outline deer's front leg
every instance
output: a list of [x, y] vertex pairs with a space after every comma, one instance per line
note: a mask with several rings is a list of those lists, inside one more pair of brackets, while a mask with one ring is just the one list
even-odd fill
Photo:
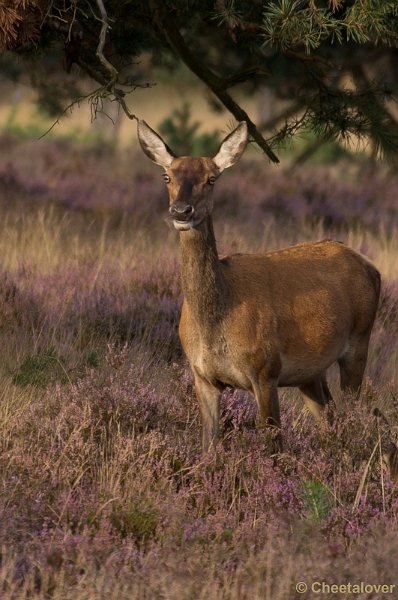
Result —
[[202, 421], [202, 449], [204, 453], [215, 449], [218, 437], [219, 421], [219, 402], [221, 393], [220, 389], [211, 384], [195, 373], [195, 389], [201, 413]]
[[272, 429], [275, 435], [274, 442], [274, 448], [276, 452], [282, 451], [283, 446], [282, 442], [280, 416], [277, 383], [276, 379], [271, 379], [266, 376], [266, 374], [260, 374], [258, 381], [253, 385], [255, 398], [259, 411], [259, 420], [262, 427]]

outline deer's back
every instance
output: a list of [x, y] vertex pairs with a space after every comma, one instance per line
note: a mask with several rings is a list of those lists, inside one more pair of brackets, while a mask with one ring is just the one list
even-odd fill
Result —
[[361, 322], [373, 317], [376, 310], [380, 288], [380, 276], [376, 268], [363, 256], [341, 243], [328, 240], [315, 243], [302, 244], [266, 254], [238, 254], [221, 259], [224, 275], [236, 302], [243, 302], [256, 306], [260, 300], [266, 301], [267, 305], [272, 306], [272, 310], [277, 314], [283, 309], [303, 311], [318, 303], [324, 306], [329, 306], [331, 311], [343, 315], [350, 311], [352, 319]]
[[252, 357], [258, 357], [259, 369], [264, 355], [276, 364], [276, 368], [284, 372], [287, 385], [295, 384], [296, 372], [300, 364], [309, 375], [325, 369], [343, 353], [350, 336], [370, 330], [376, 313], [380, 286], [380, 276], [374, 266], [361, 255], [340, 243], [326, 240], [318, 243], [303, 244], [267, 254], [238, 254], [221, 259], [222, 270], [228, 294], [226, 306], [220, 318], [219, 326], [207, 331], [204, 325], [195, 321], [186, 303], [184, 303], [180, 326], [180, 335], [185, 350], [191, 363], [196, 360], [197, 347], [210, 356], [229, 356], [232, 362], [243, 363], [245, 358], [239, 355], [241, 347], [252, 364], [256, 362]]

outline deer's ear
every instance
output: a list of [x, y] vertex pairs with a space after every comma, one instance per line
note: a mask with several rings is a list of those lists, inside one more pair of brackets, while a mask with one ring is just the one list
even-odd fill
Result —
[[144, 120], [139, 120], [137, 130], [139, 142], [145, 154], [155, 163], [165, 168], [169, 166], [175, 157], [175, 156], [162, 139]]
[[236, 163], [243, 153], [246, 147], [248, 140], [248, 133], [246, 121], [242, 121], [234, 131], [233, 131], [225, 138], [220, 147], [217, 154], [212, 158], [220, 172]]

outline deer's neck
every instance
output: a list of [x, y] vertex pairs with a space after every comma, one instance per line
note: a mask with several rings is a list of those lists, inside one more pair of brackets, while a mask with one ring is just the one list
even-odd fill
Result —
[[207, 217], [197, 228], [180, 233], [180, 248], [183, 292], [191, 314], [202, 327], [207, 327], [209, 331], [218, 323], [223, 311], [226, 298], [225, 282], [222, 274], [218, 256], [212, 221], [211, 217]]

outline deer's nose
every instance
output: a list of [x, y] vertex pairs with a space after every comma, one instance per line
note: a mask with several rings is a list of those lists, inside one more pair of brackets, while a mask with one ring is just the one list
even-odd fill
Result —
[[194, 207], [191, 205], [178, 205], [177, 203], [173, 203], [175, 204], [171, 205], [169, 211], [172, 217], [177, 220], [187, 220], [193, 215], [194, 211]]

